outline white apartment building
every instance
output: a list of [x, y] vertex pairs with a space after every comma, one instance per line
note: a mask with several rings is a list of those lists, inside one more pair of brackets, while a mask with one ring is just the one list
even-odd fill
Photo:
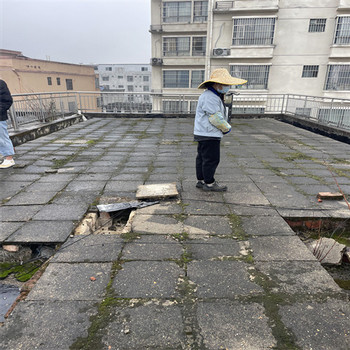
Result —
[[95, 67], [95, 71], [99, 76], [99, 82], [100, 90], [105, 91], [134, 92], [149, 92], [151, 87], [151, 75], [152, 67], [148, 64], [100, 64]]
[[151, 110], [151, 97], [150, 99], [152, 66], [149, 64], [100, 64], [94, 67], [97, 75], [98, 73], [99, 81], [99, 87], [101, 91], [110, 93], [108, 94], [104, 94], [101, 101], [104, 110], [111, 112], [116, 112], [136, 110]]
[[241, 95], [248, 93], [279, 94], [293, 94], [323, 97], [350, 98], [350, 0], [237, 0], [233, 1], [213, 0], [204, 1], [194, 0], [151, 0], [152, 67], [152, 90], [155, 104], [158, 99], [165, 109], [164, 101], [167, 95], [189, 92], [198, 92], [197, 85], [210, 76], [210, 72], [215, 68], [224, 67], [234, 76], [247, 80], [247, 84], [232, 88], [240, 90]]

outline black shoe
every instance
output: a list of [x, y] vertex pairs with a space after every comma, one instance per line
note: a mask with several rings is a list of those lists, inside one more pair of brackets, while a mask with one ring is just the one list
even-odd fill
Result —
[[216, 181], [212, 184], [207, 185], [209, 184], [204, 183], [202, 188], [204, 192], [205, 191], [222, 192], [227, 191], [227, 186], [223, 185], [219, 185]]
[[196, 185], [197, 188], [201, 188], [202, 189], [204, 185], [204, 182], [202, 181], [198, 181]]

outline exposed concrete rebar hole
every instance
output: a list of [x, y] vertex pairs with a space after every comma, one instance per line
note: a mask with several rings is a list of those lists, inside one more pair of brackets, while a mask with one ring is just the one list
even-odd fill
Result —
[[284, 218], [285, 220], [293, 230], [306, 245], [328, 272], [337, 284], [350, 295], [350, 220], [346, 219], [324, 218]]

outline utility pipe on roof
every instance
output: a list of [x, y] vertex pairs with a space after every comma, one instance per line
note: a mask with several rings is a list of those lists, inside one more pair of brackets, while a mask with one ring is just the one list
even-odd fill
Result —
[[213, 27], [213, 12], [215, 1], [216, 0], [209, 0], [208, 5], [208, 12], [207, 33], [207, 41], [206, 54], [205, 75], [205, 80], [207, 80], [210, 78], [211, 66], [211, 55], [212, 47]]

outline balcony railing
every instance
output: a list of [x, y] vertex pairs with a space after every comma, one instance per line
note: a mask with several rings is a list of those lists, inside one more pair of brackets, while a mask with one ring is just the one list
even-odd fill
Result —
[[[9, 128], [18, 129], [25, 124], [34, 123], [45, 123], [64, 118], [80, 112], [89, 115], [99, 114], [106, 115], [116, 114], [126, 116], [163, 114], [172, 116], [185, 115], [193, 116], [195, 112], [199, 93], [179, 94], [169, 94], [158, 92], [133, 93], [119, 92], [79, 92], [25, 94], [13, 95], [14, 102], [10, 110]], [[246, 115], [252, 116], [271, 115], [290, 115], [301, 119], [350, 131], [350, 100], [287, 94], [256, 94], [243, 92], [238, 95], [232, 95], [232, 117]]]

